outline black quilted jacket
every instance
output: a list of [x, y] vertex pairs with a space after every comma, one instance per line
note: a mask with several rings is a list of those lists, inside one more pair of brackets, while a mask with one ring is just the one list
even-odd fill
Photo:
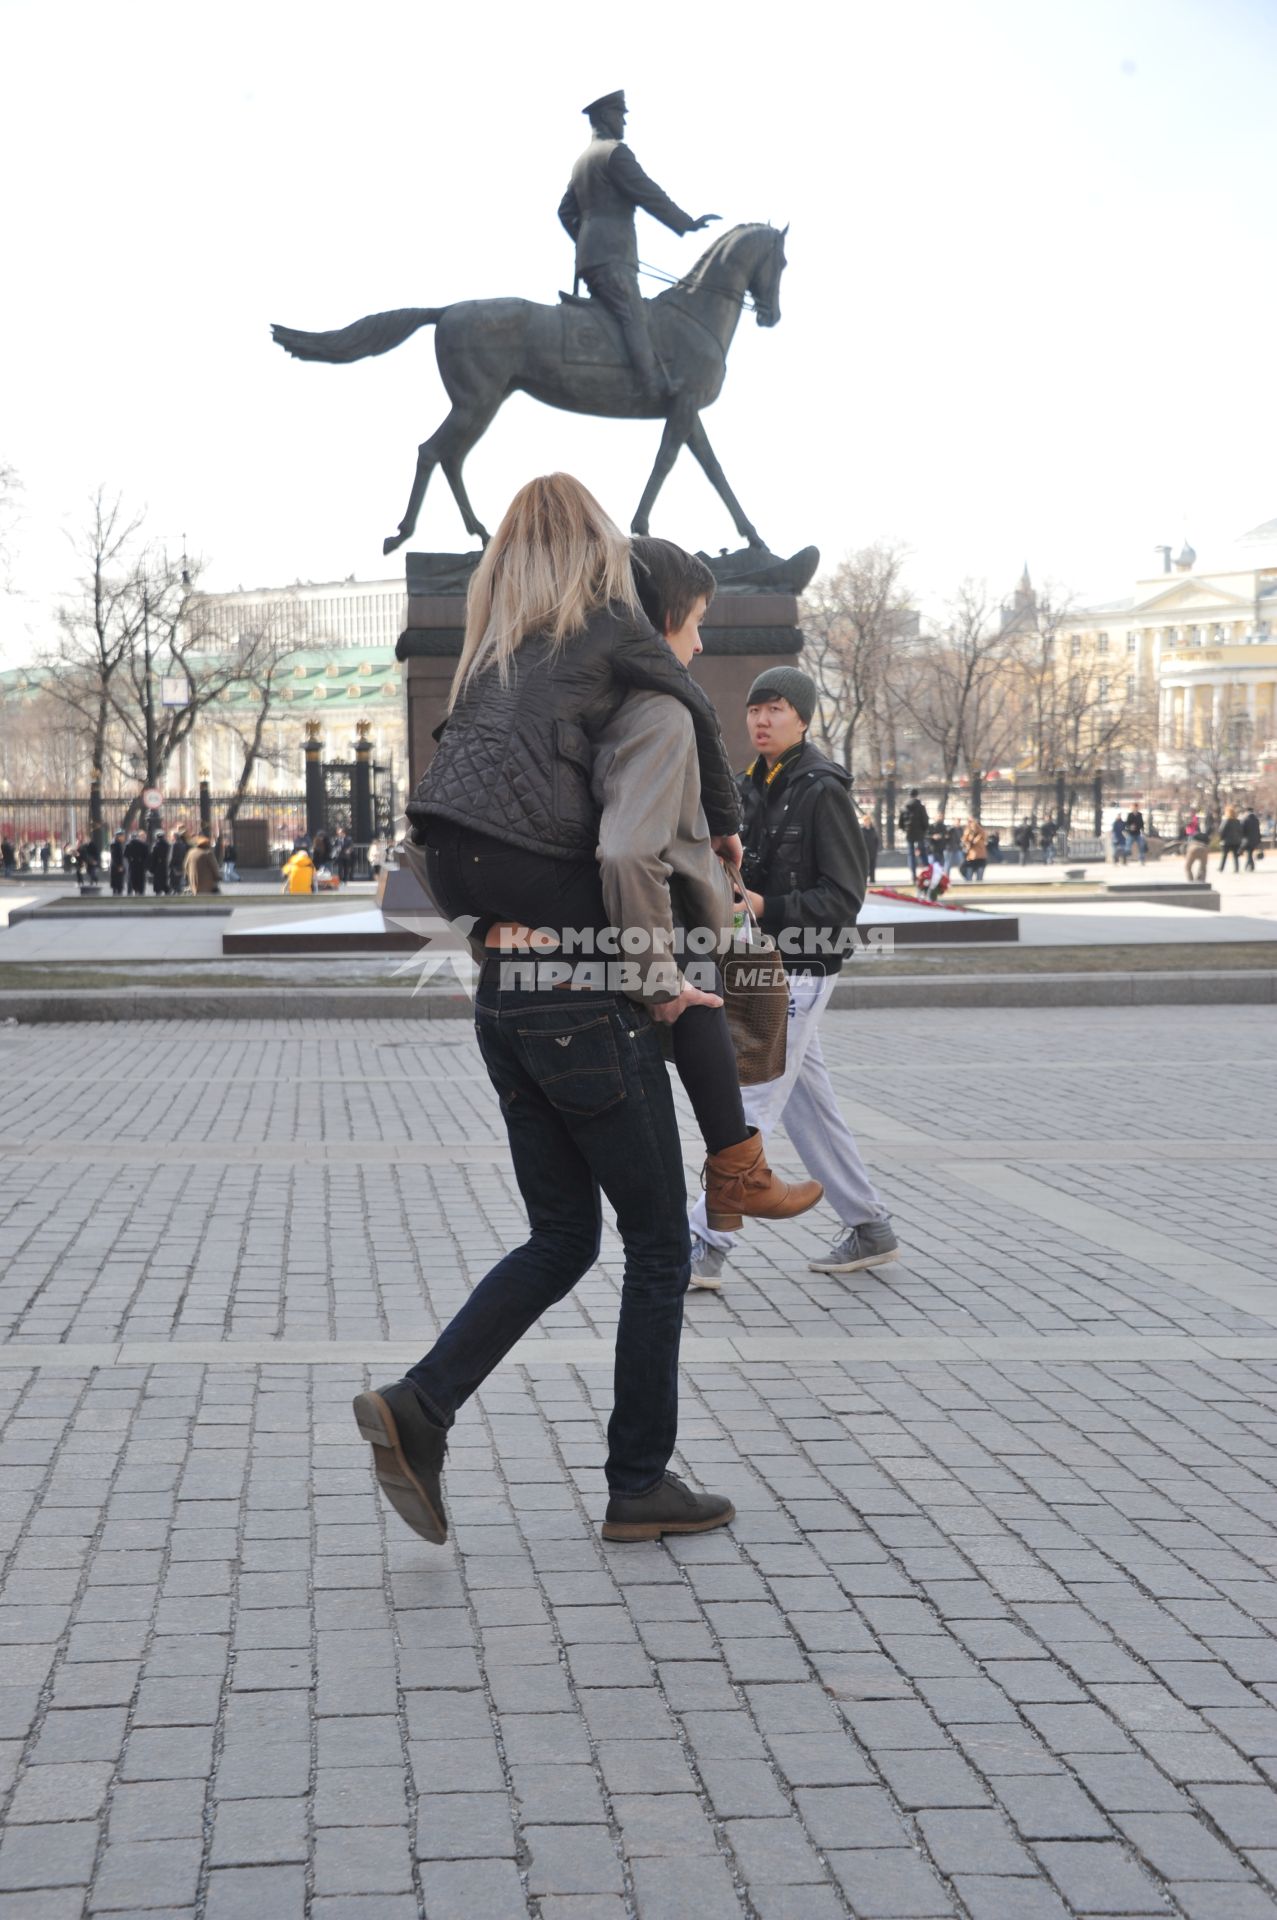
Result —
[[671, 694], [689, 708], [696, 731], [705, 814], [712, 834], [736, 832], [739, 820], [739, 798], [713, 708], [705, 693], [643, 619], [612, 606], [593, 615], [583, 633], [568, 640], [555, 657], [541, 635], [525, 640], [514, 655], [508, 687], [503, 688], [494, 669], [477, 676], [437, 735], [440, 746], [406, 807], [414, 830], [436, 815], [509, 843], [566, 860], [596, 850], [598, 819], [590, 788], [594, 736], [610, 719], [629, 690], [639, 688]]

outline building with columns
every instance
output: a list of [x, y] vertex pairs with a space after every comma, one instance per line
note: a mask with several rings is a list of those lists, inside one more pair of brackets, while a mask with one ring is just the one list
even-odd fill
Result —
[[1186, 540], [1178, 550], [1161, 547], [1161, 567], [1135, 583], [1131, 596], [1076, 610], [1061, 625], [1061, 640], [1069, 658], [1096, 668], [1105, 700], [1145, 703], [1156, 714], [1155, 777], [1168, 782], [1193, 776], [1206, 756], [1244, 775], [1277, 760], [1277, 519], [1254, 528], [1203, 565]]

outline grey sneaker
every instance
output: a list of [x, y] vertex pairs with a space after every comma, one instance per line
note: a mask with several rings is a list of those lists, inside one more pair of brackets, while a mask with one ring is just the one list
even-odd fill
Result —
[[721, 1273], [725, 1256], [722, 1250], [713, 1248], [694, 1234], [691, 1243], [691, 1265], [690, 1286], [708, 1290], [719, 1290], [722, 1284]]
[[810, 1270], [829, 1273], [847, 1273], [884, 1266], [899, 1258], [899, 1245], [889, 1221], [868, 1221], [846, 1230], [824, 1258], [810, 1263]]

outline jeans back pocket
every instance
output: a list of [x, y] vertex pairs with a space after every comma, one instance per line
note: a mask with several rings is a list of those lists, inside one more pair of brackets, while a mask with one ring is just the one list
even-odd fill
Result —
[[515, 1035], [517, 1048], [527, 1070], [555, 1109], [569, 1116], [594, 1118], [625, 1098], [625, 1079], [617, 1049], [613, 1016], [595, 1009], [563, 1007], [521, 1011]]

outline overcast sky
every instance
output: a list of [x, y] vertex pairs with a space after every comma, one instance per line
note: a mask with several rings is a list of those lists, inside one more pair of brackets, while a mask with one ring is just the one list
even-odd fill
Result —
[[[741, 327], [708, 431], [745, 509], [779, 552], [817, 542], [828, 559], [880, 535], [908, 543], [919, 592], [937, 598], [968, 572], [1009, 588], [1024, 563], [1085, 595], [1119, 591], [1155, 565], [1151, 545], [1189, 533], [1201, 556], [1277, 510], [1273, 433], [1277, 252], [1272, 243], [1277, 7], [1264, 0], [798, 0], [651, 0], [647, 7], [564, 4], [223, 0], [216, 6], [0, 0], [0, 152], [5, 190], [0, 453], [26, 483], [10, 596], [0, 602], [0, 662], [21, 660], [69, 569], [65, 535], [98, 480], [147, 505], [155, 532], [207, 554], [213, 587], [389, 574], [380, 546], [405, 506], [416, 449], [447, 411], [428, 330], [384, 358], [341, 368], [294, 363], [270, 342], [269, 322], [326, 329], [375, 310], [501, 293], [553, 301], [573, 269], [555, 208], [586, 131], [581, 104], [620, 84], [629, 92], [631, 145], [647, 170], [690, 211], [791, 224], [779, 328]], [[627, 524], [656, 450], [657, 427], [574, 419], [516, 395], [469, 461], [469, 493], [488, 524], [532, 472], [569, 467]], [[652, 529], [694, 547], [737, 543], [724, 509], [685, 454], [659, 502]], [[453, 551], [469, 543], [437, 474], [412, 545]], [[702, 248], [639, 216], [641, 257], [682, 272]]]

